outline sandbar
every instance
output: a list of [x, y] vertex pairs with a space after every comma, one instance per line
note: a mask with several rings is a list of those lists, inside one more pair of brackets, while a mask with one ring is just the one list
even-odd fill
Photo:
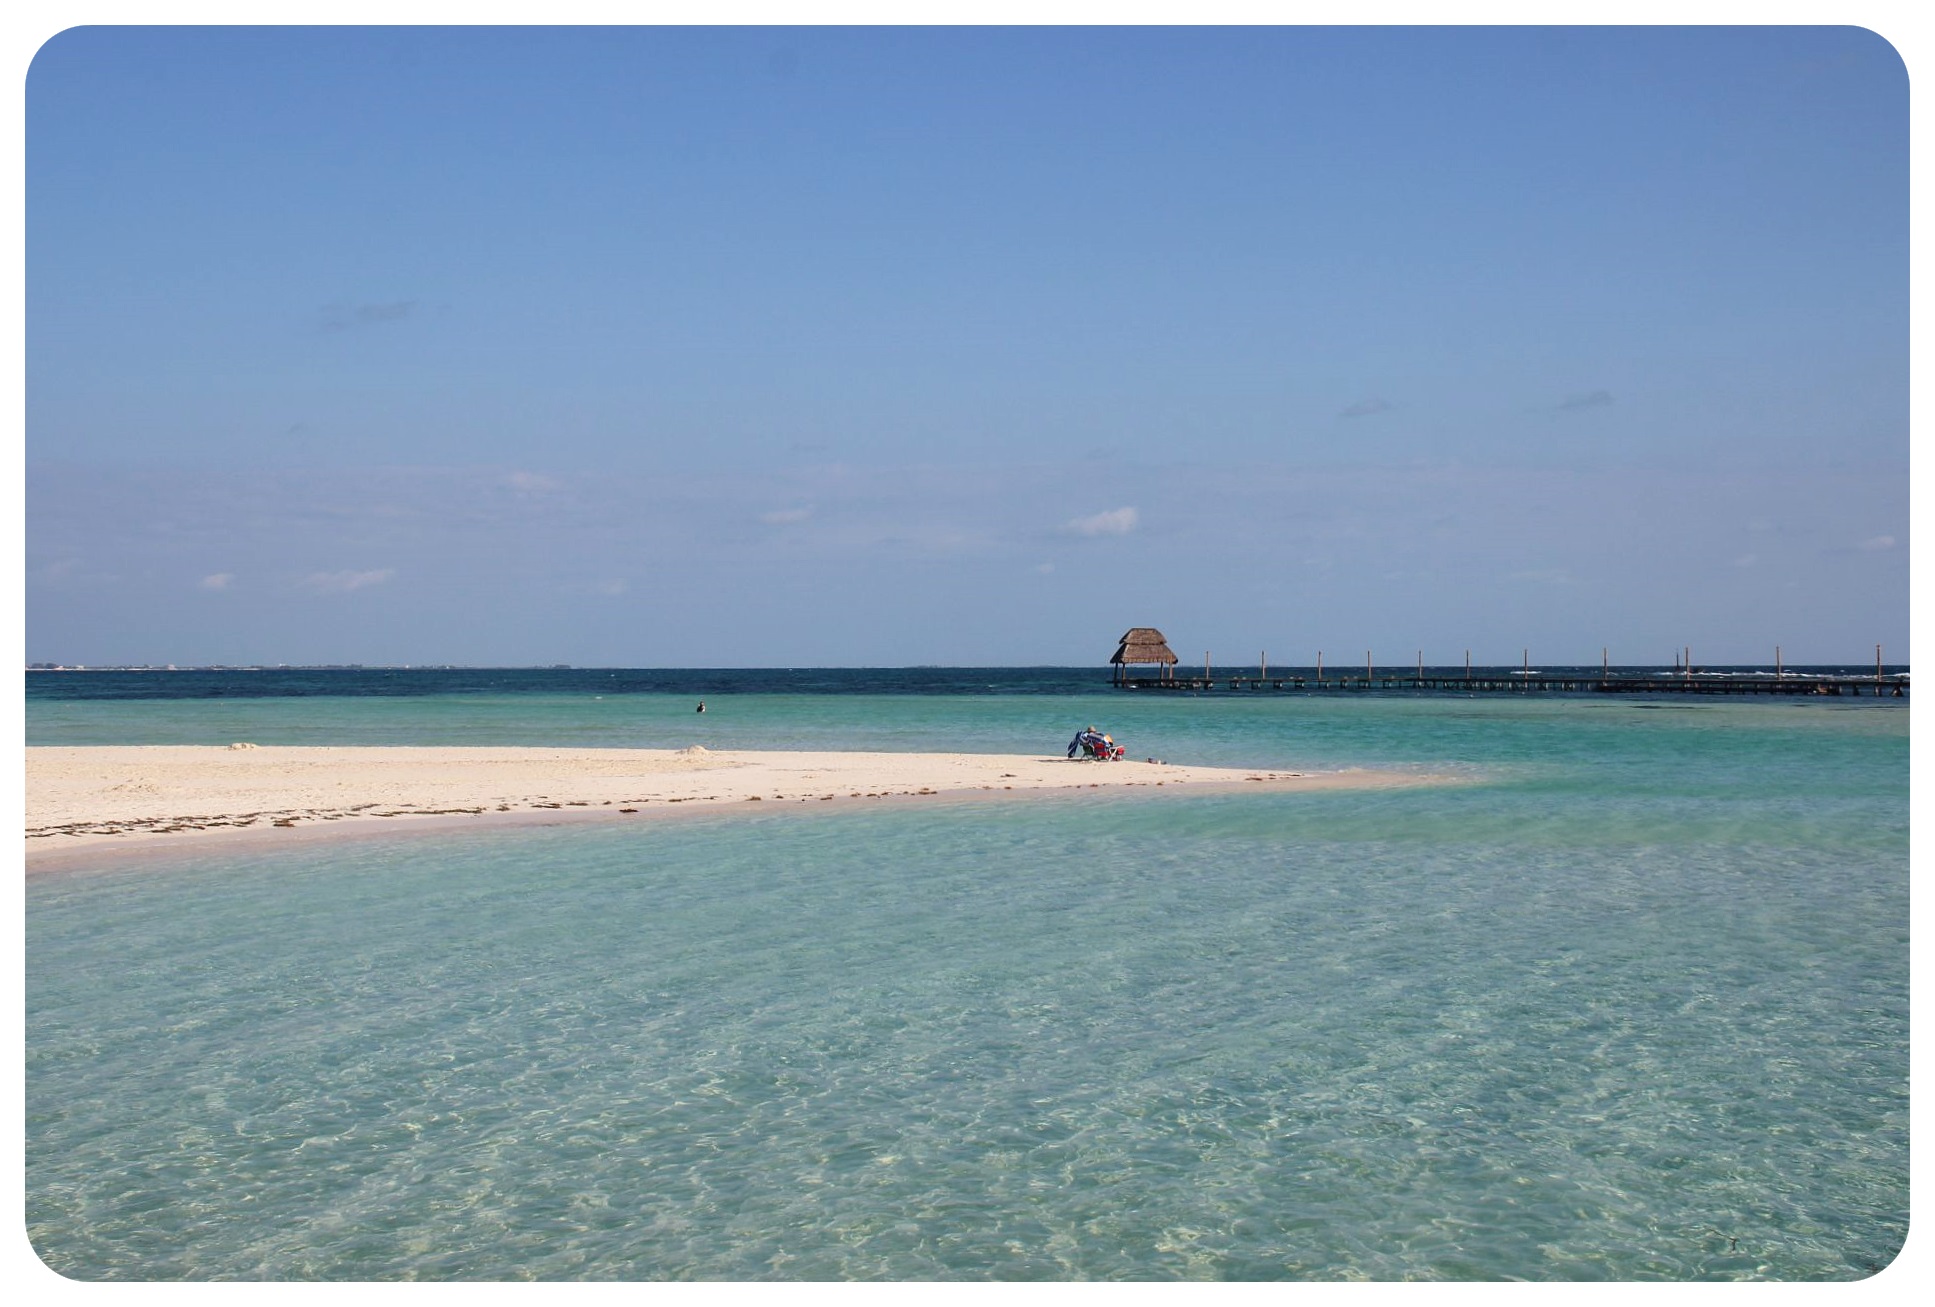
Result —
[[225, 746], [30, 747], [26, 751], [26, 842], [30, 870], [39, 853], [93, 846], [174, 844], [246, 831], [420, 823], [427, 819], [601, 812], [616, 817], [690, 809], [868, 802], [966, 795], [1019, 796], [1041, 792], [1145, 787], [1170, 793], [1236, 787], [1307, 790], [1380, 787], [1440, 782], [1450, 779], [1395, 771], [1239, 769], [1136, 760], [1105, 762], [1030, 755], [910, 753], [499, 747], [277, 747], [238, 743]]

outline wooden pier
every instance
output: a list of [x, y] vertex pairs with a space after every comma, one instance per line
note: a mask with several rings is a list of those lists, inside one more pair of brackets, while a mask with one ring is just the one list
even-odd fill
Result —
[[1910, 687], [1908, 674], [1826, 676], [1800, 673], [1717, 673], [1713, 672], [1643, 673], [1571, 669], [1505, 672], [1487, 669], [1474, 672], [1329, 674], [1118, 676], [1113, 683], [1119, 689], [1166, 692], [1301, 692], [1317, 694], [1380, 693], [1528, 694], [1717, 695], [1762, 695], [1906, 698]]
[[[1670, 671], [1658, 666], [1613, 667], [1604, 648], [1599, 668], [1572, 666], [1534, 668], [1525, 649], [1519, 668], [1474, 667], [1469, 648], [1462, 668], [1427, 667], [1420, 649], [1414, 669], [1379, 671], [1367, 649], [1362, 673], [1327, 671], [1321, 650], [1314, 668], [1289, 667], [1271, 674], [1267, 650], [1259, 653], [1254, 677], [1246, 671], [1214, 675], [1207, 650], [1201, 675], [1181, 673], [1180, 661], [1157, 628], [1136, 626], [1124, 634], [1111, 661], [1111, 685], [1124, 690], [1191, 693], [1232, 692], [1512, 694], [1759, 695], [1907, 698], [1910, 681], [1907, 669], [1889, 671], [1878, 643], [1872, 675], [1844, 665], [1817, 665], [1811, 670], [1789, 669], [1777, 644], [1772, 672], [1744, 666], [1706, 668], [1696, 665], [1688, 646]], [[1138, 674], [1136, 667], [1152, 668], [1151, 674]]]

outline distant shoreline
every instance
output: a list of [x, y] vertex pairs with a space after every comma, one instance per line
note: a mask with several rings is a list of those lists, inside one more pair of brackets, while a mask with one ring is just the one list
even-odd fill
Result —
[[[62, 664], [39, 662], [24, 665], [29, 673], [131, 673], [420, 672], [614, 672], [663, 674], [680, 673], [921, 672], [1051, 672], [1108, 675], [1109, 667], [1092, 664], [903, 664], [883, 665], [845, 664], [799, 664], [783, 666], [643, 666], [552, 664], [132, 664]], [[1802, 663], [1786, 662], [1787, 673], [1871, 672], [1875, 664], [1856, 661]], [[1735, 663], [1715, 662], [1696, 665], [1693, 672], [1776, 672], [1774, 664], [1757, 661]], [[1633, 674], [1683, 670], [1675, 663], [1616, 663], [1603, 665], [1613, 673]], [[1533, 673], [1601, 669], [1601, 662], [1527, 664]], [[1521, 670], [1521, 663], [1472, 664], [1473, 671], [1504, 672]], [[1268, 664], [1285, 674], [1313, 671], [1317, 664]], [[1883, 663], [1884, 675], [1909, 674], [1911, 663]], [[1247, 664], [1217, 664], [1216, 669], [1243, 675]], [[1444, 671], [1454, 665], [1425, 663], [1426, 671]], [[1331, 663], [1333, 671], [1348, 674], [1350, 663]], [[1414, 665], [1400, 660], [1399, 669]]]

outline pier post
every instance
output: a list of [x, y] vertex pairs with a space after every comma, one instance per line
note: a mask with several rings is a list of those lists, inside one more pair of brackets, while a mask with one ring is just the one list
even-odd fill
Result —
[[1422, 653], [1420, 649], [1418, 653], [1417, 674], [1418, 683], [1422, 684], [1423, 676]]
[[1372, 688], [1371, 684], [1374, 676], [1371, 651], [1367, 650], [1367, 663], [1366, 690]]
[[1878, 688], [1881, 683], [1883, 678], [1882, 667], [1882, 645], [1876, 644], [1876, 666], [1875, 679]]
[[1465, 678], [1468, 682], [1471, 678], [1472, 665], [1471, 662], [1471, 652], [1468, 648], [1465, 652]]
[[1317, 654], [1316, 671], [1317, 669], [1317, 681], [1320, 686], [1324, 681], [1323, 664], [1323, 655], [1321, 649]]
[[1602, 647], [1602, 683], [1608, 679], [1609, 673], [1609, 651], [1607, 647]]
[[1782, 679], [1784, 675], [1781, 646], [1776, 645], [1776, 675], [1777, 679]]

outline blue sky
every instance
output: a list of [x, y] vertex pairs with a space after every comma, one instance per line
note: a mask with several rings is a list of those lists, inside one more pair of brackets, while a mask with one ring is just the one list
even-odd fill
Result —
[[1102, 663], [1129, 625], [1159, 625], [1188, 660], [1428, 659], [1666, 662], [1686, 644], [1700, 661], [1836, 661], [1908, 655], [1908, 118], [1906, 70], [1886, 41], [1862, 29], [81, 29], [45, 44], [27, 77], [27, 656], [30, 660], [658, 665]]

